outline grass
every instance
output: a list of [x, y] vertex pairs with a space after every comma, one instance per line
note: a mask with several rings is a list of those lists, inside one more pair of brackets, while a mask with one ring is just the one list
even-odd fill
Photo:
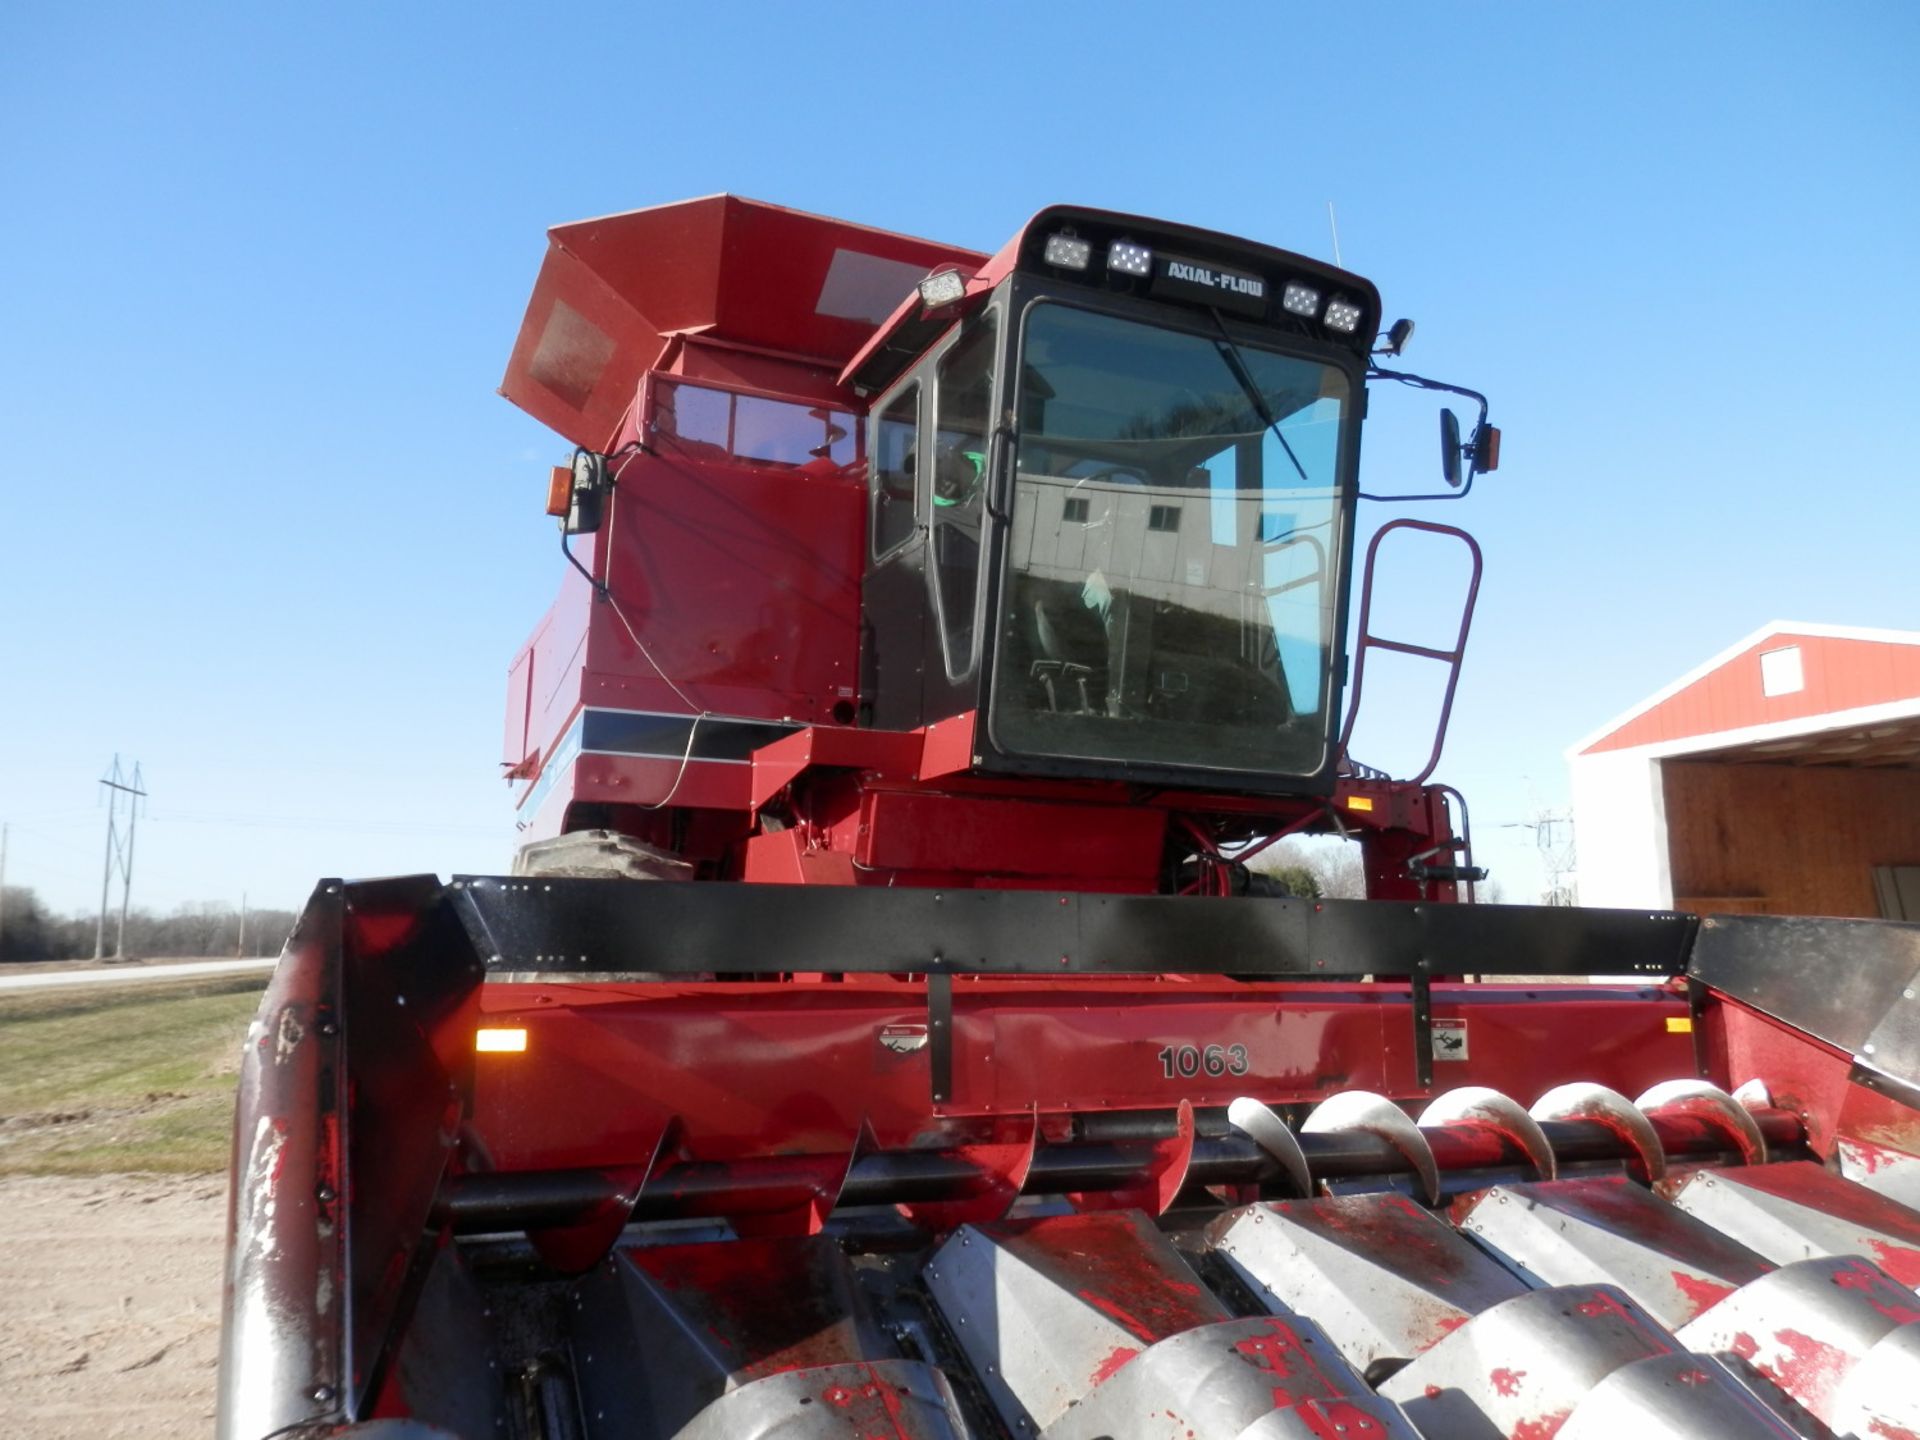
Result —
[[0, 1174], [93, 1174], [134, 1171], [185, 1174], [221, 1173], [228, 1167], [234, 1093], [241, 1045], [267, 979], [262, 973], [210, 981], [163, 982], [82, 995], [59, 992], [13, 996], [0, 1001]]

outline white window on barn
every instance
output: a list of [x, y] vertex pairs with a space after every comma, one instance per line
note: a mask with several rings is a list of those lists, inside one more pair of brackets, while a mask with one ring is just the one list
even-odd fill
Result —
[[1769, 698], [1802, 692], [1805, 685], [1801, 647], [1792, 646], [1761, 653], [1760, 660], [1763, 694]]

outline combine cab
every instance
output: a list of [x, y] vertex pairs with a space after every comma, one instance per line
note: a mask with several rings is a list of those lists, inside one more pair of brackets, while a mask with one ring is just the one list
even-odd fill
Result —
[[[222, 1435], [803, 1440], [1272, 1440], [1920, 1435], [1920, 926], [1478, 905], [1464, 803], [1430, 774], [1391, 779], [1346, 753], [1369, 654], [1397, 649], [1458, 673], [1472, 594], [1451, 647], [1414, 646], [1370, 628], [1371, 552], [1348, 654], [1360, 425], [1370, 384], [1457, 392], [1480, 405], [1466, 428], [1442, 413], [1444, 496], [1494, 467], [1499, 443], [1477, 394], [1375, 364], [1405, 343], [1363, 278], [1232, 237], [1091, 210], [1048, 209], [992, 257], [722, 196], [556, 229], [503, 390], [579, 448], [550, 491], [568, 567], [559, 600], [512, 665], [505, 758], [525, 841], [511, 876], [321, 883], [290, 942], [248, 1042], [237, 1118], [220, 1407]], [[1287, 896], [1247, 863], [1275, 838], [1311, 832], [1360, 842], [1370, 900]]]

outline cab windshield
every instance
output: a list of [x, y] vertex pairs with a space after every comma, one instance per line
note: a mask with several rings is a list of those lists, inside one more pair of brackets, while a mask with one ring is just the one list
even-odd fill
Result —
[[1045, 301], [1027, 312], [1016, 398], [1019, 440], [1006, 570], [1008, 598], [996, 649], [991, 728], [998, 747], [1011, 753], [1281, 775], [1310, 775], [1324, 767], [1330, 743], [1330, 671], [1342, 555], [1343, 433], [1350, 402], [1347, 374], [1334, 366], [1200, 333], [1176, 331]]

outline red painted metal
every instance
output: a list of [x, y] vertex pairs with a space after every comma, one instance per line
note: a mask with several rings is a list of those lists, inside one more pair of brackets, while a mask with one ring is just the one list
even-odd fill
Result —
[[1174, 1135], [1150, 1143], [1149, 1156], [1138, 1183], [1117, 1190], [1069, 1195], [1072, 1201], [1080, 1210], [1136, 1210], [1157, 1216], [1169, 1211], [1185, 1186], [1194, 1151], [1195, 1125], [1192, 1105], [1183, 1097], [1177, 1105]]
[[1025, 1117], [1001, 1117], [991, 1125], [986, 1139], [952, 1144], [946, 1147], [952, 1154], [979, 1168], [980, 1178], [976, 1192], [955, 1200], [902, 1203], [895, 1208], [908, 1218], [935, 1231], [948, 1231], [962, 1224], [982, 1224], [1003, 1219], [1022, 1192], [1042, 1137], [1038, 1111], [1030, 1111]]
[[[765, 971], [751, 980], [623, 974], [620, 934], [584, 941], [618, 978], [516, 979], [505, 967], [553, 958], [506, 942], [444, 965], [439, 887], [429, 877], [317, 905], [337, 944], [297, 936], [268, 1004], [277, 1024], [250, 1054], [239, 1151], [252, 1212], [236, 1208], [236, 1296], [304, 1347], [299, 1383], [314, 1405], [371, 1388], [377, 1351], [418, 1291], [416, 1240], [518, 1227], [556, 1271], [644, 1277], [747, 1321], [736, 1379], [821, 1363], [880, 1363], [851, 1342], [826, 1292], [853, 1280], [824, 1227], [839, 1205], [886, 1206], [936, 1232], [972, 1225], [1121, 1327], [1128, 1342], [1089, 1359], [1097, 1387], [1164, 1339], [1229, 1316], [1154, 1221], [1200, 1185], [1234, 1185], [1248, 1201], [1280, 1170], [1297, 1186], [1417, 1182], [1432, 1206], [1452, 1187], [1584, 1164], [1660, 1181], [1667, 1158], [1725, 1169], [1727, 1180], [1856, 1222], [1897, 1279], [1920, 1278], [1920, 1224], [1897, 1204], [1802, 1160], [1767, 1165], [1768, 1145], [1830, 1159], [1843, 1144], [1856, 1165], [1920, 1155], [1920, 1119], [1862, 1079], [1852, 1057], [1726, 998], [1665, 985], [1473, 985], [1423, 973], [1417, 983], [1282, 982], [1225, 975], [1099, 975], [1101, 957], [1063, 956], [1059, 975], [793, 973], [779, 933], [752, 937]], [[862, 673], [867, 537], [865, 395], [850, 388], [938, 337], [911, 288], [929, 268], [959, 266], [974, 304], [1013, 267], [1021, 237], [993, 257], [724, 196], [557, 228], [503, 386], [510, 398], [612, 466], [604, 528], [574, 540], [556, 603], [511, 663], [503, 757], [527, 840], [605, 826], [677, 855], [721, 908], [728, 883], [1023, 888], [1072, 895], [1176, 891], [1220, 901], [1250, 887], [1245, 862], [1294, 832], [1357, 838], [1372, 898], [1454, 902], [1457, 885], [1421, 879], [1420, 863], [1464, 858], [1447, 787], [1426, 784], [1441, 754], [1482, 568], [1478, 545], [1453, 527], [1395, 520], [1372, 539], [1343, 756], [1373, 650], [1412, 654], [1447, 666], [1446, 694], [1427, 763], [1410, 782], [1359, 769], [1326, 794], [1273, 796], [1147, 788], [1118, 766], [1103, 780], [988, 773], [972, 710], [896, 732], [861, 724], [874, 680]], [[1371, 583], [1382, 539], [1406, 528], [1457, 538], [1472, 554], [1472, 577], [1452, 647], [1418, 646], [1372, 632]], [[1320, 1205], [1358, 1249], [1436, 1283], [1451, 1277], [1441, 1221], [1397, 1199]], [[1234, 1347], [1275, 1374], [1274, 1398], [1329, 1434], [1371, 1416], [1310, 1375], [1309, 1336], [1276, 1317]], [[1626, 1208], [1647, 1191], [1621, 1175], [1585, 1181], [1584, 1213], [1657, 1240], [1682, 1226]], [[733, 1243], [611, 1251], [634, 1219], [724, 1221]], [[1763, 1078], [1778, 1108], [1668, 1088], [1644, 1112], [1623, 1098], [1696, 1072], [1725, 1088]], [[1221, 1116], [1232, 1102], [1283, 1129], [1271, 1106], [1315, 1111], [1283, 1149]], [[884, 1376], [868, 1385], [819, 1397], [891, 1434]], [[1481, 1087], [1501, 1103], [1439, 1108], [1425, 1131], [1406, 1118], [1439, 1093]], [[524, 1029], [523, 1050], [475, 1052], [475, 1021]], [[1009, 1221], [1028, 1183], [1076, 1213]], [[1491, 1390], [1513, 1398], [1527, 1373], [1489, 1356]], [[1706, 1307], [1726, 1285], [1674, 1269], [1673, 1282]], [[1642, 1325], [1605, 1292], [1580, 1313]], [[299, 1407], [261, 1418], [279, 1431], [314, 1418]], [[1549, 1433], [1565, 1412], [1524, 1419], [1512, 1433]], [[905, 940], [881, 964], [934, 963]], [[1458, 1042], [1436, 1055], [1426, 1016]]]
[[[1870, 638], [1801, 632], [1788, 627], [1769, 630], [1737, 652], [1724, 658], [1673, 691], [1630, 713], [1580, 752], [1592, 754], [1713, 734], [1920, 698], [1920, 646], [1907, 637]], [[1774, 697], [1765, 694], [1759, 665], [1762, 653], [1796, 647], [1801, 651], [1804, 688]]]
[[[1310, 1104], [1342, 1090], [1367, 1089], [1400, 1099], [1418, 1097], [1405, 986], [1244, 983], [1213, 977], [955, 981], [952, 1101], [931, 1101], [931, 1047], [890, 1047], [884, 1033], [925, 1034], [925, 989], [915, 980], [852, 976], [838, 982], [661, 984], [647, 987], [491, 983], [484, 994], [488, 1023], [526, 1026], [525, 1053], [479, 1056], [472, 1124], [499, 1169], [550, 1169], [630, 1162], [651, 1153], [662, 1124], [678, 1117], [690, 1153], [712, 1162], [777, 1153], [849, 1154], [866, 1122], [880, 1146], [898, 1148], [946, 1138], [951, 1117], [1049, 1115], [1226, 1104], [1244, 1094], [1272, 1104]], [[1472, 1039], [1469, 1061], [1444, 1064], [1440, 1088], [1479, 1083], [1529, 1101], [1556, 1083], [1594, 1078], [1634, 1094], [1688, 1066], [1688, 1037], [1668, 1034], [1665, 1021], [1685, 1013], [1684, 1002], [1634, 992], [1434, 986], [1434, 1016], [1465, 1019]], [[1249, 1074], [1167, 1076], [1158, 1053], [1196, 1038], [1249, 1050]]]
[[816, 375], [815, 394], [836, 391], [835, 372], [872, 334], [875, 325], [924, 273], [944, 263], [977, 267], [985, 257], [970, 251], [725, 194], [556, 227], [501, 388], [508, 398], [577, 444], [605, 449], [645, 370], [653, 367], [676, 336], [692, 335], [796, 356]]
[[1166, 814], [1149, 808], [1060, 804], [1019, 799], [977, 798], [931, 792], [874, 788], [866, 791], [861, 814], [857, 863], [864, 867], [904, 871], [959, 869], [984, 874], [1040, 876], [1087, 880], [1131, 880], [1150, 892], [1158, 876]]
[[[1453, 901], [1457, 887], [1414, 880], [1408, 863], [1452, 841], [1446, 802], [1436, 789], [1378, 780], [1345, 780], [1332, 810], [1322, 800], [1138, 791], [1119, 774], [1112, 781], [993, 783], [975, 774], [977, 717], [956, 714], [910, 734], [857, 727], [866, 510], [863, 466], [866, 398], [848, 388], [846, 362], [917, 319], [913, 281], [937, 266], [958, 266], [979, 295], [1011, 271], [1020, 237], [994, 257], [723, 196], [556, 228], [503, 388], [509, 397], [577, 443], [610, 452], [615, 485], [605, 528], [572, 543], [586, 576], [567, 570], [555, 605], [511, 664], [506, 773], [521, 782], [522, 841], [582, 828], [620, 829], [692, 861], [700, 879], [812, 884], [1035, 885], [1097, 892], [1158, 890], [1181, 857], [1165, 844], [1171, 821], [1202, 862], [1206, 895], [1233, 891], [1241, 849], [1293, 831], [1345, 830], [1361, 839], [1371, 893], [1386, 898]], [[580, 743], [587, 711], [697, 718], [693, 732], [609, 751]], [[740, 719], [797, 727], [744, 753], [703, 744]]]

